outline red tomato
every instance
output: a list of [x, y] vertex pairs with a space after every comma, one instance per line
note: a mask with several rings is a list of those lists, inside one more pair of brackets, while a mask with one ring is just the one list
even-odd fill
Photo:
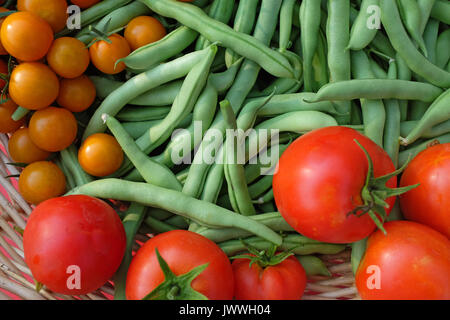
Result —
[[418, 187], [400, 197], [400, 203], [403, 214], [406, 219], [415, 221], [430, 226], [450, 238], [450, 143], [432, 146], [418, 154], [411, 162], [403, 174], [401, 180], [401, 186], [420, 183]]
[[360, 295], [363, 299], [372, 300], [450, 300], [450, 241], [442, 234], [424, 225], [407, 221], [392, 221], [384, 225], [387, 232], [386, 236], [380, 231], [375, 232], [368, 240], [367, 249], [356, 274], [356, 285]]
[[[36, 280], [42, 283], [52, 290], [59, 293], [73, 295], [90, 293], [103, 285], [118, 269], [125, 251], [126, 239], [124, 228], [118, 215], [109, 205], [99, 199], [82, 195], [74, 195], [50, 199], [37, 206], [30, 216], [24, 232], [24, 248], [25, 260]], [[80, 282], [78, 287], [76, 278], [78, 274]]]
[[299, 300], [303, 295], [306, 285], [307, 279], [305, 270], [298, 260], [294, 257], [290, 256], [279, 264], [275, 266], [270, 266], [263, 268], [257, 263], [253, 263], [250, 268], [250, 260], [246, 259], [235, 259], [232, 264], [234, 274], [235, 286], [235, 299], [240, 300]]
[[[363, 204], [361, 194], [366, 178], [368, 170], [368, 161], [363, 151], [354, 140], [355, 139], [367, 150], [374, 164], [374, 176], [378, 177], [393, 172], [395, 168], [390, 158], [386, 152], [372, 141], [355, 130], [344, 127], [329, 127], [316, 130], [304, 135], [292, 143], [282, 155], [279, 161], [278, 170], [273, 179], [273, 187], [276, 204], [281, 214], [294, 229], [306, 237], [325, 242], [336, 243], [350, 243], [363, 239], [372, 233], [376, 226], [368, 214], [358, 217], [349, 213], [357, 207]], [[392, 197], [386, 200], [390, 207], [386, 209], [387, 215], [391, 210], [396, 198]], [[397, 178], [393, 177], [386, 186], [393, 188], [397, 186]]]
[[211, 300], [228, 300], [233, 298], [234, 289], [233, 274], [230, 262], [224, 252], [212, 241], [198, 234], [189, 231], [181, 230], [176, 230], [160, 234], [149, 240], [141, 247], [133, 259], [128, 270], [126, 285], [126, 296], [128, 300], [139, 300], [143, 298], [164, 281], [164, 276], [158, 262], [155, 250], [157, 249], [162, 257], [167, 263], [174, 274], [179, 275], [184, 274], [199, 266], [209, 263], [208, 267], [196, 278], [192, 282], [192, 288], [202, 294]]
[[84, 9], [88, 8], [94, 5], [100, 1], [101, 0], [71, 0], [72, 4], [77, 5], [81, 8]]

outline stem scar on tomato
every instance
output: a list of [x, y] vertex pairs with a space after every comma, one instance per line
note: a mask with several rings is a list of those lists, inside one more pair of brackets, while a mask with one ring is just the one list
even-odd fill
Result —
[[[368, 170], [364, 187], [362, 189], [361, 194], [361, 198], [363, 201], [363, 205], [358, 206], [348, 213], [347, 216], [352, 215], [359, 217], [368, 214], [380, 230], [386, 235], [386, 231], [383, 226], [387, 216], [385, 208], [389, 208], [389, 204], [385, 200], [388, 198], [403, 194], [419, 186], [419, 184], [397, 188], [390, 188], [385, 185], [393, 177], [398, 175], [404, 171], [410, 162], [410, 159], [400, 168], [389, 174], [376, 178], [374, 176], [373, 162], [367, 150], [354, 138], [354, 142], [363, 150], [368, 162]], [[380, 217], [378, 219], [377, 213]]]

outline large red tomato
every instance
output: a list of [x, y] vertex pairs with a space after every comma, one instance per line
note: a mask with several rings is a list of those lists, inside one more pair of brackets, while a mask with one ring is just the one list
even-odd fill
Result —
[[128, 271], [126, 285], [126, 296], [128, 300], [139, 300], [143, 298], [164, 281], [164, 276], [158, 261], [156, 253], [156, 248], [161, 256], [167, 263], [172, 272], [178, 276], [186, 273], [197, 267], [208, 263], [206, 269], [192, 281], [191, 285], [194, 290], [202, 294], [211, 300], [229, 300], [233, 298], [234, 289], [233, 274], [231, 264], [223, 251], [212, 241], [198, 234], [189, 231], [181, 230], [175, 230], [160, 234], [149, 240], [140, 248], [131, 263]]
[[446, 300], [450, 299], [450, 241], [442, 234], [424, 225], [408, 221], [393, 221], [385, 224], [387, 235], [377, 231], [369, 237], [366, 252], [356, 273], [356, 285], [362, 299], [379, 300]]
[[121, 221], [115, 210], [103, 201], [92, 197], [81, 195], [73, 195], [64, 197], [54, 198], [43, 202], [35, 208], [30, 217], [24, 232], [24, 246], [25, 260], [36, 280], [42, 283], [55, 292], [71, 295], [76, 295], [89, 293], [101, 287], [115, 272], [119, 266], [125, 251], [126, 243], [125, 232]]
[[432, 146], [418, 154], [410, 163], [403, 174], [400, 182], [401, 186], [419, 183], [419, 187], [401, 196], [400, 201], [402, 211], [405, 218], [411, 220], [430, 226], [450, 238], [450, 143]]
[[276, 265], [272, 266], [263, 267], [256, 262], [250, 265], [250, 260], [240, 258], [233, 261], [232, 265], [234, 273], [235, 283], [235, 299], [240, 300], [299, 300], [303, 295], [306, 285], [307, 279], [305, 270], [298, 260], [293, 255]]
[[[350, 213], [357, 207], [363, 205], [362, 192], [368, 172], [368, 160], [363, 151], [354, 140], [356, 139], [367, 151], [373, 161], [375, 178], [393, 172], [395, 168], [388, 154], [372, 141], [355, 130], [344, 127], [328, 127], [321, 129], [315, 130], [302, 136], [292, 143], [282, 155], [278, 164], [278, 170], [274, 176], [273, 185], [275, 200], [279, 211], [289, 224], [297, 231], [303, 235], [316, 240], [333, 243], [350, 243], [363, 239], [372, 233], [376, 227], [368, 213], [360, 217]], [[395, 197], [391, 197], [385, 200], [389, 206], [385, 211], [388, 215], [395, 201]], [[397, 184], [397, 180], [394, 176], [388, 181], [387, 186], [393, 189]]]

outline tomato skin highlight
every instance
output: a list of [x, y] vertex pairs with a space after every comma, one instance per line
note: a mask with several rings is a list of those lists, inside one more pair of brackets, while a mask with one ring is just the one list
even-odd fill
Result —
[[[74, 195], [51, 199], [42, 203], [33, 210], [24, 232], [24, 245], [25, 261], [30, 268], [35, 279], [54, 291], [59, 293], [72, 295], [87, 294], [99, 288], [112, 276], [119, 266], [125, 252], [126, 240], [125, 232], [121, 221], [116, 212], [107, 204], [103, 201], [92, 197], [81, 195]], [[80, 288], [69, 289], [67, 283], [71, 273], [67, 272], [69, 266], [79, 266], [81, 284]]]
[[223, 251], [212, 241], [198, 234], [189, 231], [181, 230], [175, 230], [160, 234], [149, 240], [138, 250], [131, 263], [128, 271], [126, 285], [126, 294], [127, 300], [141, 300], [155, 288], [164, 281], [164, 277], [156, 257], [155, 249], [157, 249], [162, 257], [167, 263], [175, 275], [185, 274], [198, 266], [209, 263], [208, 267], [196, 278], [191, 283], [193, 289], [201, 293], [211, 300], [230, 300], [233, 298], [234, 288], [233, 273], [231, 264]]
[[[307, 237], [320, 241], [332, 243], [350, 243], [363, 239], [372, 233], [376, 227], [373, 221], [367, 214], [360, 217], [348, 214], [362, 203], [361, 192], [367, 176], [368, 162], [363, 150], [355, 143], [354, 138], [367, 150], [374, 164], [374, 176], [378, 177], [395, 171], [394, 165], [386, 152], [372, 141], [355, 130], [344, 127], [328, 127], [312, 131], [302, 136], [292, 143], [282, 155], [278, 164], [278, 171], [274, 174], [273, 185], [275, 201], [278, 209], [287, 222], [298, 232]], [[386, 200], [390, 207], [385, 210], [389, 215], [396, 198], [392, 197]], [[397, 178], [393, 177], [386, 185], [392, 189], [397, 186]]]
[[[450, 300], [450, 241], [442, 234], [424, 225], [408, 221], [392, 221], [384, 225], [387, 232], [386, 237], [381, 231], [377, 231], [369, 237], [366, 252], [356, 273], [356, 285], [362, 299], [373, 300]], [[375, 274], [373, 270], [374, 266], [380, 271]], [[375, 277], [379, 275], [379, 287]]]
[[1, 32], [2, 45], [9, 54], [22, 61], [29, 62], [40, 60], [42, 58], [46, 55], [54, 39], [53, 31], [49, 24], [43, 19], [34, 13], [25, 11], [16, 12], [6, 17], [2, 24], [0, 34]]
[[246, 259], [235, 259], [232, 264], [235, 282], [235, 300], [298, 300], [302, 298], [306, 285], [307, 279], [305, 270], [295, 257], [291, 256], [286, 259], [276, 266], [270, 266], [263, 268], [256, 263], [249, 267], [250, 260]]
[[400, 187], [419, 183], [419, 186], [406, 194], [400, 196], [400, 203], [403, 214], [406, 219], [418, 222], [429, 226], [450, 238], [450, 154], [450, 143], [433, 146], [427, 149], [418, 154], [409, 164], [402, 176], [400, 183]]

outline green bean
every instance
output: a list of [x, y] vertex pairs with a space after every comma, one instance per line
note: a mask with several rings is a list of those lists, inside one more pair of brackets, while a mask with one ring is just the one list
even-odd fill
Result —
[[[251, 234], [244, 230], [236, 228], [226, 228], [216, 229], [205, 227], [199, 227], [195, 232], [217, 243], [233, 239], [237, 239], [251, 236]], [[294, 231], [293, 229], [278, 212], [273, 212], [269, 213], [261, 214], [250, 216], [251, 219], [261, 223], [273, 230], [277, 232], [282, 231]]]
[[313, 59], [312, 65], [314, 76], [313, 91], [316, 92], [323, 86], [329, 82], [329, 72], [327, 66], [328, 65], [327, 58], [327, 46], [325, 37], [323, 32], [319, 29], [319, 39], [317, 49]]
[[450, 133], [448, 133], [437, 137], [433, 138], [423, 142], [418, 145], [403, 151], [399, 153], [399, 166], [403, 166], [408, 160], [414, 158], [416, 155], [430, 146], [436, 143], [450, 143]]
[[431, 12], [431, 17], [432, 17], [437, 20], [448, 25], [450, 24], [450, 5], [447, 1], [443, 1], [437, 0], [434, 5]]
[[132, 250], [134, 242], [135, 236], [142, 223], [144, 217], [146, 212], [146, 208], [139, 204], [135, 203], [131, 203], [123, 219], [123, 224], [126, 236], [126, 247], [124, 256], [120, 265], [113, 278], [115, 291], [114, 292], [114, 300], [125, 300], [126, 296], [125, 295], [126, 280], [128, 269], [132, 259]]
[[[237, 11], [235, 16], [234, 25], [233, 29], [238, 32], [250, 34], [253, 30], [256, 17], [257, 7], [259, 0], [240, 0], [239, 2]], [[239, 55], [233, 51], [227, 48], [225, 52], [225, 61], [227, 66], [230, 66], [239, 59]]]
[[[141, 136], [146, 132], [153, 126], [157, 125], [160, 121], [161, 120], [147, 120], [149, 121], [129, 122], [123, 122], [122, 125], [128, 134], [134, 139], [135, 139]], [[188, 127], [191, 123], [193, 118], [193, 114], [190, 114], [184, 118], [179, 124], [176, 129], [179, 129]]]
[[358, 268], [362, 259], [364, 256], [366, 250], [367, 244], [367, 238], [366, 238], [352, 244], [351, 262], [352, 270], [353, 274], [355, 275]]
[[150, 216], [148, 216], [144, 219], [144, 223], [153, 231], [157, 233], [163, 233], [175, 230], [177, 230], [177, 228], [163, 221], [158, 220]]
[[123, 82], [115, 80], [113, 80], [109, 78], [101, 76], [89, 76], [89, 77], [94, 84], [96, 88], [96, 92], [97, 98], [101, 99], [102, 100], [105, 98], [114, 91], [123, 85]]
[[302, 85], [302, 81], [298, 81], [294, 79], [284, 78], [276, 78], [273, 82], [262, 90], [261, 91], [257, 90], [253, 91], [248, 94], [247, 98], [251, 99], [252, 98], [266, 97], [273, 93], [273, 94], [277, 95], [291, 93], [298, 91]]
[[102, 179], [81, 186], [71, 191], [70, 194], [84, 194], [100, 198], [136, 202], [148, 206], [160, 208], [190, 219], [200, 224], [218, 228], [223, 227], [233, 227], [246, 230], [264, 239], [277, 245], [282, 243], [281, 237], [269, 228], [249, 218], [222, 208], [210, 203], [195, 199], [177, 191], [162, 188], [151, 184], [125, 181], [118, 179]]
[[146, 182], [169, 189], [181, 191], [182, 185], [171, 171], [166, 167], [156, 162], [150, 158], [144, 153], [142, 152], [133, 139], [125, 130], [122, 126], [114, 117], [104, 114], [103, 118], [112, 134], [113, 134], [127, 156], [139, 172]]
[[66, 189], [69, 190], [70, 190], [76, 187], [78, 185], [77, 184], [71, 172], [71, 170], [69, 170], [68, 166], [61, 158], [60, 160], [61, 156], [60, 158], [56, 158], [55, 162], [58, 167], [60, 168], [64, 175], [66, 179], [66, 185], [67, 185]]
[[430, 17], [431, 12], [433, 7], [435, 3], [435, 0], [417, 0], [417, 2], [421, 16], [421, 20], [420, 31], [422, 35], [424, 31]]
[[[384, 100], [386, 119], [384, 130], [384, 134], [383, 147], [388, 154], [391, 158], [396, 168], [398, 165], [398, 158], [400, 146], [399, 142], [400, 132], [400, 127], [401, 117], [400, 106], [397, 100]], [[397, 66], [395, 62], [391, 62], [389, 69], [388, 76], [390, 79], [394, 79], [398, 77], [397, 70]]]
[[[95, 28], [104, 32], [107, 33], [117, 30], [124, 27], [134, 18], [139, 16], [146, 15], [150, 14], [151, 12], [148, 7], [141, 3], [136, 1], [134, 1], [122, 7], [120, 7], [111, 12], [102, 18], [99, 22], [95, 23]], [[95, 38], [95, 34], [90, 31], [88, 27], [85, 27], [79, 32], [74, 36], [79, 40], [87, 45]], [[106, 25], [108, 28], [105, 30]]]
[[[381, 99], [360, 99], [362, 113], [364, 126], [364, 134], [381, 147], [383, 146], [383, 135], [386, 115], [385, 111], [385, 107]], [[355, 79], [373, 79], [374, 75], [372, 71], [372, 66], [368, 57], [364, 51], [352, 51], [352, 72]]]
[[263, 177], [253, 184], [248, 187], [249, 194], [251, 198], [251, 199], [255, 200], [270, 189], [271, 189], [272, 185], [273, 176], [271, 175], [264, 175]]
[[370, 58], [370, 63], [372, 74], [373, 72], [373, 77], [380, 79], [387, 79], [388, 76], [387, 73], [375, 60], [371, 59]]
[[280, 34], [279, 47], [280, 50], [287, 50], [290, 45], [290, 40], [292, 29], [292, 24], [294, 9], [294, 5], [297, 0], [283, 0], [280, 10], [280, 14], [279, 33]]
[[148, 207], [147, 214], [147, 216], [150, 216], [158, 220], [165, 220], [170, 218], [174, 216], [177, 216], [172, 213], [158, 208]]
[[[447, 133], [450, 133], [450, 120], [441, 123], [435, 126], [434, 126], [427, 130], [422, 134], [422, 138], [424, 138], [428, 139], [443, 135]], [[406, 121], [401, 123], [401, 136], [406, 136], [418, 125], [419, 121]]]
[[313, 99], [304, 99], [305, 102], [311, 102], [362, 99], [387, 99], [410, 100], [417, 100], [427, 102], [432, 102], [443, 92], [442, 89], [430, 84], [411, 81], [383, 79], [363, 79], [359, 80], [355, 80], [343, 81], [326, 85], [320, 89]]
[[251, 162], [245, 166], [245, 178], [248, 183], [252, 183], [260, 177], [262, 173], [267, 171], [272, 168], [267, 168], [267, 163], [264, 163], [260, 160], [272, 158], [272, 153], [277, 147], [277, 153], [278, 157], [287, 149], [288, 145], [286, 144], [281, 144], [279, 145], [275, 145], [267, 149], [263, 152], [260, 155], [256, 160]]
[[18, 121], [22, 119], [29, 114], [31, 110], [24, 108], [20, 106], [19, 105], [11, 116], [11, 119], [15, 121]]
[[274, 195], [272, 187], [269, 191], [268, 191], [263, 195], [254, 201], [259, 204], [264, 204], [266, 203], [274, 200]]
[[172, 226], [173, 226], [179, 229], [188, 229], [189, 225], [186, 220], [186, 219], [182, 217], [177, 215], [173, 215], [173, 216], [163, 221], [165, 222]]
[[408, 145], [414, 142], [423, 135], [422, 134], [434, 126], [450, 119], [450, 89], [447, 89], [444, 93], [439, 96], [428, 109], [422, 118], [417, 125], [405, 138], [401, 138], [401, 145]]
[[[412, 79], [412, 73], [411, 71], [402, 57], [397, 53], [395, 59], [397, 67], [398, 79], [401, 80], [406, 80], [408, 81]], [[406, 120], [408, 116], [408, 101], [402, 100], [399, 101], [400, 106], [401, 118], [402, 121], [406, 121]]]
[[394, 57], [396, 54], [396, 52], [388, 38], [382, 33], [378, 32], [372, 42], [371, 45], [372, 46], [379, 51], [387, 55], [387, 56]]
[[368, 23], [373, 13], [370, 9], [371, 7], [375, 6], [379, 7], [379, 0], [363, 0], [361, 4], [359, 12], [357, 17], [351, 28], [350, 40], [347, 49], [356, 50], [361, 50], [367, 47], [372, 41], [375, 37], [378, 30], [375, 28], [369, 28]]
[[[200, 9], [190, 4], [171, 0], [139, 0], [147, 5], [154, 11], [161, 15], [175, 19], [184, 25], [195, 30], [210, 41], [218, 41], [224, 46], [231, 49], [241, 55], [256, 62], [264, 69], [271, 74], [278, 77], [294, 77], [292, 67], [287, 59], [280, 53], [269, 48], [259, 41], [252, 37], [243, 33], [237, 32], [230, 27], [209, 17]], [[279, 0], [271, 0], [275, 2]]]
[[321, 2], [314, 0], [304, 0], [300, 7], [300, 22], [302, 35], [301, 38], [302, 49], [303, 65], [304, 91], [309, 92], [313, 92], [313, 84], [314, 76], [313, 61], [320, 39], [316, 36], [319, 33], [321, 16]]
[[200, 61], [203, 59], [210, 49], [208, 48], [204, 50], [187, 54], [175, 60], [159, 65], [154, 68], [133, 77], [113, 92], [106, 97], [91, 118], [86, 128], [83, 136], [83, 140], [92, 134], [106, 131], [106, 125], [102, 122], [101, 115], [105, 113], [114, 116], [129, 102], [140, 95], [163, 84], [184, 76]]
[[[317, 253], [324, 254], [335, 254], [344, 250], [346, 246], [338, 244], [332, 244], [322, 243], [297, 234], [295, 235], [288, 235], [283, 238], [283, 242], [278, 249], [282, 251], [286, 251], [288, 250], [293, 253], [299, 255], [309, 255]], [[250, 237], [243, 239], [244, 243], [240, 240], [230, 240], [219, 243], [218, 245], [228, 256], [232, 256], [239, 252], [246, 251], [246, 246], [250, 245], [260, 250], [267, 250], [273, 247], [271, 243], [258, 237]]]
[[424, 39], [425, 47], [427, 48], [428, 56], [427, 55], [428, 60], [434, 64], [436, 64], [436, 57], [437, 53], [436, 50], [437, 42], [439, 31], [439, 21], [438, 21], [434, 19], [430, 19], [424, 31]]
[[430, 105], [430, 103], [428, 103], [420, 101], [411, 101], [409, 105], [408, 120], [414, 121], [415, 120], [420, 120], [423, 116]]
[[[208, 164], [204, 163], [203, 159], [207, 158], [209, 150], [217, 150], [223, 141], [209, 141], [209, 137], [205, 137], [200, 145], [199, 150], [196, 154], [188, 176], [184, 185], [183, 192], [192, 196], [197, 197], [201, 194], [202, 186], [206, 179], [207, 172], [209, 168]], [[260, 70], [260, 66], [256, 62], [246, 59], [243, 63], [239, 72], [232, 86], [225, 97], [226, 100], [230, 101], [232, 107], [235, 114], [238, 114], [246, 97], [255, 83]], [[275, 14], [279, 12], [281, 1], [263, 0], [262, 2], [259, 16], [255, 26], [254, 39], [259, 40], [264, 44], [268, 44], [273, 36], [278, 20]], [[225, 130], [225, 124], [222, 115], [219, 113], [213, 122], [211, 128], [219, 131], [223, 133]], [[216, 182], [220, 183], [220, 180]]]
[[164, 84], [152, 90], [150, 90], [134, 99], [129, 102], [130, 105], [147, 106], [164, 106], [171, 105], [174, 101], [180, 90], [183, 83], [183, 80], [177, 80]]
[[61, 159], [67, 169], [72, 175], [74, 179], [76, 185], [79, 186], [86, 184], [94, 180], [93, 178], [83, 170], [78, 161], [78, 154], [76, 146], [72, 144], [72, 145], [65, 149], [60, 152]]
[[398, 0], [399, 9], [405, 26], [410, 35], [425, 55], [428, 56], [427, 48], [426, 48], [424, 40], [422, 36], [421, 27], [421, 15], [420, 8], [416, 0]]
[[155, 120], [160, 120], [164, 118], [170, 111], [170, 107], [129, 107], [125, 108], [119, 112], [116, 116], [118, 120], [122, 121], [135, 122]]
[[162, 62], [180, 53], [196, 40], [199, 34], [195, 31], [184, 26], [181, 26], [168, 34], [163, 38], [158, 41], [151, 43], [139, 48], [126, 57], [120, 60], [129, 68], [139, 70], [145, 70]]
[[[116, 9], [126, 5], [133, 0], [104, 0], [86, 9], [81, 12], [80, 17], [81, 27], [88, 25], [97, 20], [103, 17], [112, 11]], [[65, 36], [73, 31], [66, 27], [66, 28], [54, 35], [57, 37]]]
[[442, 32], [441, 32], [437, 40], [436, 47], [436, 65], [441, 68], [445, 68], [450, 59], [450, 29], [448, 29]]
[[300, 262], [303, 267], [305, 271], [307, 276], [321, 275], [324, 276], [331, 277], [332, 275], [323, 261], [319, 258], [315, 256], [309, 255], [296, 255], [297, 260]]
[[400, 16], [396, 2], [391, 0], [380, 0], [382, 15], [382, 21], [391, 42], [394, 47], [399, 53], [408, 65], [412, 71], [421, 76], [434, 85], [446, 88], [450, 87], [450, 74], [444, 70], [439, 68], [426, 59], [415, 47], [411, 40], [409, 38], [401, 22]]
[[[219, 21], [227, 25], [232, 16], [235, 0], [214, 0], [209, 11], [209, 16], [217, 21]], [[197, 40], [195, 50], [200, 50], [205, 48], [211, 44], [211, 42], [207, 40], [201, 35]]]

